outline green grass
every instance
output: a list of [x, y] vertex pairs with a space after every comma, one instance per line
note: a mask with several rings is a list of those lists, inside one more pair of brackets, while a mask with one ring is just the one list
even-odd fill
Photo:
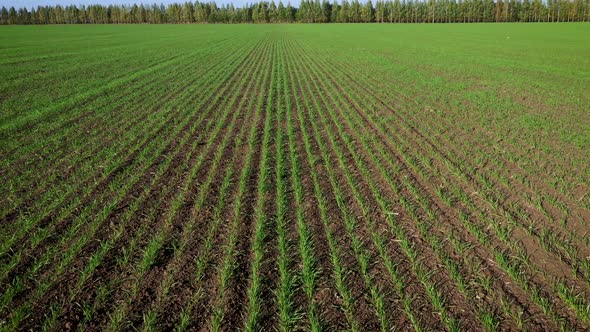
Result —
[[590, 245], [587, 234], [590, 221], [590, 114], [590, 24], [575, 24], [289, 25], [168, 25], [0, 26], [0, 330], [104, 329], [109, 330], [312, 330], [460, 330], [473, 326], [481, 330], [533, 330], [541, 326], [556, 330], [589, 329]]

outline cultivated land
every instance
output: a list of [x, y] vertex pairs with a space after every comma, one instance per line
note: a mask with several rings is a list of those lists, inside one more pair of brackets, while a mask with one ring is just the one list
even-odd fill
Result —
[[0, 330], [162, 330], [391, 330], [584, 330], [590, 328], [590, 51], [590, 24], [579, 24], [375, 25], [292, 25], [61, 26], [0, 27]]

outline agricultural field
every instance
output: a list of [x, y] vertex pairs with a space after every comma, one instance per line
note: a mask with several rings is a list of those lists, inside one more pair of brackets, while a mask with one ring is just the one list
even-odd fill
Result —
[[583, 23], [528, 24], [340, 25], [194, 25], [0, 26], [0, 330], [109, 331], [139, 330], [358, 331], [437, 331], [554, 330], [581, 331], [590, 329], [590, 25]]

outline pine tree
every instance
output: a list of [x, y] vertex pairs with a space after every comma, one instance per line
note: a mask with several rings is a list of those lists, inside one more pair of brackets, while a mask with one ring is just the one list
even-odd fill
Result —
[[7, 7], [2, 6], [2, 7], [0, 10], [0, 24], [5, 25], [5, 24], [9, 24], [9, 14], [7, 9], [5, 8]]
[[17, 20], [18, 21], [16, 9], [13, 7], [12, 6], [9, 10], [8, 15], [8, 23], [11, 24], [17, 24]]

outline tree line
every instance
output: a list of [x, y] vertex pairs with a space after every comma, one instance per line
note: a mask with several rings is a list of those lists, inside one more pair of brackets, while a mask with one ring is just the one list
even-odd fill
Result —
[[0, 24], [136, 24], [149, 23], [153, 24], [170, 23], [355, 23], [460, 23], [483, 22], [571, 22], [590, 21], [590, 0], [399, 0], [377, 0], [374, 6], [371, 0], [361, 4], [358, 0], [346, 0], [330, 2], [326, 0], [302, 0], [298, 8], [272, 0], [249, 4], [236, 8], [232, 4], [217, 6], [215, 2], [194, 2], [176, 3], [168, 5], [136, 5], [42, 6], [30, 9], [24, 8], [2, 7], [0, 11]]

